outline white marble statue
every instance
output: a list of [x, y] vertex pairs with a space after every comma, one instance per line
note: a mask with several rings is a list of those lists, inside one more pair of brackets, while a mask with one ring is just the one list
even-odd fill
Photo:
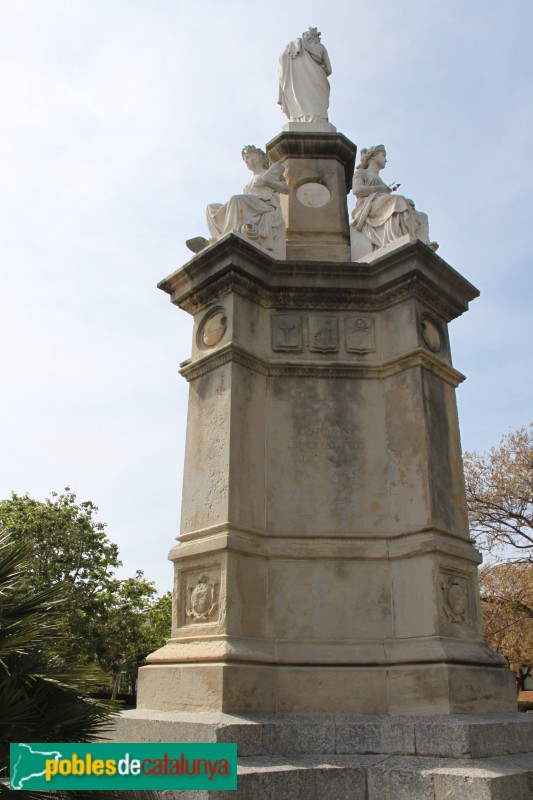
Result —
[[355, 172], [353, 183], [353, 193], [358, 199], [352, 214], [352, 253], [354, 249], [354, 241], [359, 233], [366, 237], [369, 252], [385, 246], [407, 235], [419, 239], [436, 250], [438, 246], [435, 242], [430, 242], [428, 220], [427, 215], [417, 210], [412, 200], [394, 193], [394, 189], [384, 183], [379, 174], [387, 162], [385, 146], [378, 145], [361, 151], [359, 164]]
[[275, 163], [269, 170], [266, 154], [259, 148], [250, 145], [243, 148], [242, 156], [247, 166], [253, 173], [253, 178], [244, 188], [244, 194], [234, 195], [224, 204], [210, 204], [207, 208], [207, 221], [212, 240], [220, 238], [231, 231], [235, 231], [258, 243], [278, 257], [285, 257], [279, 254], [285, 247], [285, 228], [281, 210], [279, 193], [288, 193], [289, 188], [283, 177], [284, 170], [281, 164]]
[[279, 58], [279, 97], [278, 101], [289, 120], [300, 122], [323, 123], [328, 121], [328, 113], [330, 89], [328, 78], [332, 71], [327, 49], [320, 43], [320, 32], [315, 28], [310, 27], [302, 36], [289, 43]]
[[267, 157], [262, 149], [249, 145], [242, 149], [242, 156], [247, 166], [253, 173], [254, 178], [243, 188], [244, 193], [232, 196], [225, 204], [215, 203], [208, 205], [206, 213], [211, 240], [199, 236], [185, 242], [193, 252], [198, 252], [230, 232], [237, 232], [271, 252], [274, 257], [281, 259], [286, 258], [285, 226], [281, 210], [279, 193], [289, 193], [289, 187], [283, 177], [284, 167], [277, 162], [269, 168]]

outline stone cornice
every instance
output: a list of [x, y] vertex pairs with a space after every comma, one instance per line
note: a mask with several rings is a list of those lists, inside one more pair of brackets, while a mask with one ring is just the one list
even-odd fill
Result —
[[333, 132], [306, 132], [284, 131], [266, 144], [266, 152], [272, 162], [282, 161], [287, 158], [334, 158], [341, 163], [345, 170], [347, 192], [351, 191], [355, 165], [357, 146], [342, 134]]
[[379, 364], [363, 364], [346, 361], [342, 362], [331, 362], [289, 359], [273, 361], [267, 361], [252, 355], [232, 342], [221, 348], [192, 362], [185, 362], [179, 372], [189, 382], [229, 363], [234, 363], [268, 377], [280, 377], [285, 376], [302, 377], [365, 379], [387, 378], [407, 369], [421, 367], [428, 370], [446, 382], [455, 387], [464, 380], [464, 376], [452, 367], [444, 363], [429, 351], [419, 348], [405, 355], [400, 356]]
[[277, 261], [235, 234], [230, 234], [200, 253], [181, 269], [159, 283], [159, 288], [171, 295], [172, 302], [193, 315], [234, 292], [268, 308], [298, 309], [303, 308], [377, 310], [390, 306], [411, 296], [418, 298], [448, 322], [467, 310], [469, 302], [480, 294], [475, 288], [429, 248], [419, 241], [407, 244], [369, 264], [348, 262], [328, 263], [301, 261]]

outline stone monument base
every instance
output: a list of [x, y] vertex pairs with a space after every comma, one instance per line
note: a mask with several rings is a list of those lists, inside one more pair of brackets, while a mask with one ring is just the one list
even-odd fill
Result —
[[147, 710], [204, 712], [249, 713], [296, 713], [415, 714], [497, 712], [515, 711], [514, 673], [500, 668], [445, 663], [386, 666], [275, 666], [226, 663], [182, 664], [153, 664], [139, 671], [139, 706]]
[[515, 713], [417, 716], [293, 715], [234, 716], [226, 714], [195, 714], [135, 710], [125, 712], [117, 719], [111, 739], [118, 742], [237, 742], [239, 755], [238, 790], [230, 792], [161, 792], [162, 800], [272, 800], [393, 800], [530, 800], [533, 795], [533, 716]]

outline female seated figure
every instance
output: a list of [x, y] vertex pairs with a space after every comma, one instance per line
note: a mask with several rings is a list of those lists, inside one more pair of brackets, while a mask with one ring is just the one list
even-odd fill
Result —
[[360, 249], [357, 232], [361, 233], [367, 241], [366, 252], [356, 253], [362, 256], [393, 242], [408, 234], [419, 239], [436, 250], [439, 245], [430, 242], [428, 220], [427, 215], [415, 209], [413, 201], [400, 195], [392, 194], [393, 190], [380, 178], [379, 174], [387, 162], [385, 146], [380, 145], [361, 150], [361, 161], [355, 172], [353, 184], [353, 192], [358, 199], [352, 214], [352, 255], [356, 255], [354, 250]]
[[270, 251], [275, 258], [285, 258], [285, 227], [281, 210], [279, 193], [288, 193], [289, 188], [283, 177], [283, 166], [278, 163], [269, 168], [266, 154], [259, 148], [250, 145], [243, 148], [242, 156], [247, 166], [253, 173], [253, 178], [244, 188], [244, 193], [232, 196], [226, 204], [210, 204], [207, 208], [207, 222], [212, 239], [210, 243], [233, 231], [237, 232]]

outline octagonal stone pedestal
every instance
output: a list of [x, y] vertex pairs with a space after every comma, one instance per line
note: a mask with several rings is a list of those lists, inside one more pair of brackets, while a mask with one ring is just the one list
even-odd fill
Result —
[[139, 708], [238, 713], [333, 712], [407, 714], [463, 713], [516, 710], [514, 676], [482, 641], [477, 572], [479, 557], [468, 536], [460, 444], [454, 389], [463, 378], [452, 365], [447, 326], [478, 292], [422, 242], [410, 242], [368, 263], [275, 260], [232, 233], [200, 254], [160, 284], [174, 303], [195, 316], [192, 356], [180, 369], [190, 384], [180, 542], [169, 553], [175, 567], [173, 636], [139, 672]]

